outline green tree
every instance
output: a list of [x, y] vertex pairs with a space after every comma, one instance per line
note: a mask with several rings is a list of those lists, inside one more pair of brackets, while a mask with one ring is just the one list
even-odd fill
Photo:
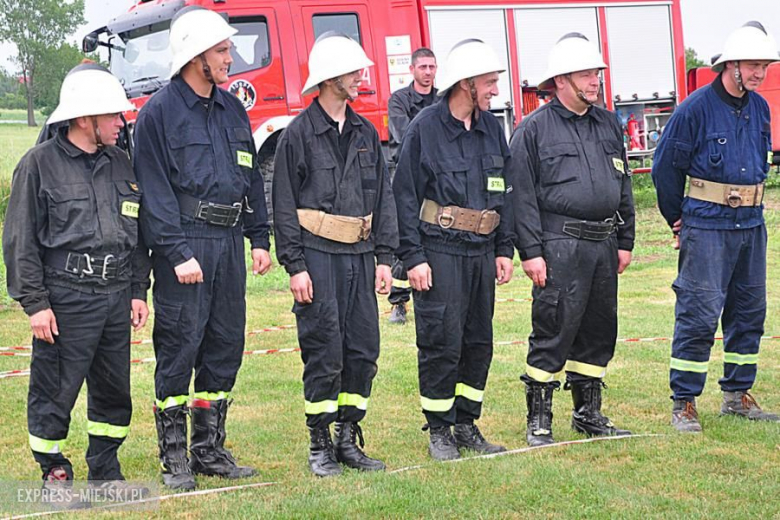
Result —
[[84, 0], [0, 0], [0, 41], [12, 42], [18, 50], [14, 61], [20, 67], [26, 90], [28, 121], [28, 126], [36, 126], [34, 115], [37, 80], [41, 64], [46, 55], [62, 45], [66, 36], [73, 33], [77, 27], [84, 23]]
[[690, 70], [696, 68], [709, 65], [706, 63], [698, 57], [696, 51], [692, 48], [686, 48], [685, 52], [686, 64], [686, 70]]
[[51, 113], [58, 103], [61, 84], [68, 71], [80, 63], [84, 57], [80, 49], [71, 44], [66, 43], [51, 49], [41, 57], [36, 78], [35, 107], [41, 109], [46, 116]]

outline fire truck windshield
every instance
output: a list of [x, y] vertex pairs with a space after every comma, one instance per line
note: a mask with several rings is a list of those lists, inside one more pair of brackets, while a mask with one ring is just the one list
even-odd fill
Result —
[[144, 88], [150, 83], [159, 83], [168, 79], [172, 59], [169, 44], [169, 22], [164, 22], [126, 32], [113, 36], [110, 41], [111, 47], [110, 67], [113, 74], [119, 78], [127, 91], [139, 88]]

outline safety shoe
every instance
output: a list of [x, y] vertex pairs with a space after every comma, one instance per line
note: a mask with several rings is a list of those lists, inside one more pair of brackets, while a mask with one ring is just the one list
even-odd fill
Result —
[[114, 502], [129, 502], [146, 498], [151, 495], [150, 489], [146, 486], [128, 483], [126, 480], [110, 480], [106, 481], [89, 482], [89, 488], [99, 495], [103, 494]]
[[195, 488], [195, 478], [190, 468], [187, 456], [187, 421], [188, 409], [185, 404], [164, 409], [154, 408], [155, 421], [158, 435], [159, 456], [162, 472], [163, 482], [166, 487], [176, 490], [191, 490]]
[[225, 426], [227, 413], [231, 401], [223, 399], [213, 401], [194, 399], [191, 408], [190, 468], [193, 473], [208, 476], [218, 476], [230, 479], [246, 478], [256, 475], [256, 471], [250, 467], [237, 465], [232, 453], [224, 447], [226, 436]]
[[748, 391], [724, 392], [720, 415], [732, 415], [758, 421], [780, 422], [780, 417], [779, 415], [763, 411], [754, 398]]
[[431, 457], [435, 460], [442, 461], [458, 459], [460, 455], [457, 444], [453, 436], [449, 426], [433, 427], [426, 425], [423, 430], [430, 429], [430, 438], [428, 451]]
[[526, 386], [527, 420], [527, 429], [526, 434], [527, 444], [532, 447], [542, 446], [554, 443], [552, 431], [552, 421], [553, 417], [552, 408], [553, 391], [560, 387], [560, 383], [556, 381], [547, 383], [542, 383], [524, 379]]
[[631, 435], [630, 431], [615, 427], [609, 418], [601, 414], [602, 394], [601, 389], [606, 386], [601, 379], [591, 378], [590, 379], [567, 382], [566, 389], [571, 388], [574, 407], [572, 414], [572, 427], [575, 431], [591, 436], [614, 436]]
[[[337, 422], [334, 429], [336, 460], [351, 468], [366, 471], [382, 471], [387, 469], [383, 461], [366, 456], [362, 449], [365, 445], [362, 430], [358, 423], [352, 422], [345, 422], [341, 423]], [[359, 440], [359, 446], [355, 441]]]
[[491, 443], [486, 440], [476, 425], [472, 423], [455, 424], [453, 431], [454, 438], [459, 449], [469, 449], [484, 454], [492, 454], [506, 451], [506, 447]]
[[52, 509], [57, 511], [64, 510], [70, 510], [87, 509], [91, 507], [90, 503], [82, 500], [80, 494], [72, 492], [73, 478], [73, 471], [71, 466], [54, 466], [44, 473], [43, 478], [41, 501]]
[[406, 303], [401, 303], [393, 305], [389, 319], [389, 323], [395, 324], [402, 325], [406, 324], [407, 320], [406, 318], [407, 314]]
[[309, 428], [311, 441], [308, 461], [311, 471], [316, 475], [320, 477], [326, 477], [340, 475], [342, 470], [337, 461], [334, 446], [331, 438], [329, 426], [314, 428]]
[[698, 416], [695, 399], [690, 401], [681, 399], [674, 399], [671, 423], [676, 430], [683, 433], [700, 433], [702, 429]]

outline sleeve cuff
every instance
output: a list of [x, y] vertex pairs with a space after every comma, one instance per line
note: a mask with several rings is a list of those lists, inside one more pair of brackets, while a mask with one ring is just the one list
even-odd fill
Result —
[[267, 235], [261, 238], [250, 238], [251, 249], [263, 249], [270, 252], [270, 241]]
[[402, 259], [403, 264], [407, 271], [407, 272], [417, 266], [423, 263], [427, 262], [427, 259], [423, 253], [416, 253], [406, 257]]
[[291, 276], [293, 276], [301, 272], [307, 271], [307, 267], [305, 261], [297, 261], [290, 264], [284, 266], [287, 273]]
[[131, 286], [131, 299], [141, 300], [145, 302], [147, 301], [147, 289], [142, 287]]
[[543, 256], [543, 249], [541, 245], [537, 245], [522, 249], [518, 248], [518, 252], [520, 257], [523, 261]]
[[634, 247], [634, 241], [633, 239], [625, 238], [620, 238], [619, 236], [618, 241], [618, 249], [621, 250], [628, 251], [632, 251]]
[[377, 253], [376, 255], [376, 259], [377, 265], [388, 265], [388, 266], [392, 265], [392, 254], [390, 253]]
[[502, 245], [496, 248], [495, 253], [495, 257], [506, 257], [512, 259], [514, 255], [514, 248], [510, 245]]
[[47, 298], [32, 304], [24, 306], [23, 305], [23, 309], [27, 316], [31, 316], [41, 311], [51, 308], [49, 300]]
[[194, 257], [194, 253], [189, 247], [186, 243], [185, 243], [175, 249], [168, 255], [168, 259], [172, 266], [176, 267], [188, 261]]

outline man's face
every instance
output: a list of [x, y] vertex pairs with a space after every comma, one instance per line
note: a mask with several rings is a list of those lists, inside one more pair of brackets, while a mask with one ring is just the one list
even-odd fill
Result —
[[230, 50], [231, 50], [232, 44], [230, 40], [226, 39], [212, 47], [203, 53], [203, 55], [210, 69], [214, 83], [218, 84], [222, 84], [228, 81], [228, 77], [229, 69], [233, 61]]
[[767, 68], [771, 62], [767, 61], [751, 60], [753, 61], [743, 61], [739, 62], [739, 67], [742, 77], [742, 83], [745, 90], [751, 92], [756, 90], [763, 82], [766, 76]]
[[[599, 69], [590, 69], [575, 72], [570, 74], [571, 79], [577, 90], [583, 93], [587, 100], [591, 103], [597, 102], [600, 89], [600, 84]], [[577, 92], [572, 93], [576, 96]]]
[[340, 76], [333, 79], [334, 83], [340, 83], [344, 90], [337, 89], [345, 99], [356, 99], [358, 96], [359, 89], [362, 83], [362, 70], [358, 70]]
[[119, 113], [115, 114], [106, 114], [94, 116], [95, 124], [100, 135], [100, 142], [104, 145], [116, 145], [120, 131], [124, 125], [124, 123]]
[[433, 85], [436, 74], [437, 66], [435, 58], [431, 57], [420, 57], [410, 66], [410, 70], [414, 78], [414, 82], [423, 87], [427, 88]]
[[477, 103], [480, 110], [485, 111], [489, 110], [491, 106], [491, 99], [499, 94], [498, 83], [499, 75], [498, 71], [477, 76], [473, 78], [474, 86], [476, 91]]

